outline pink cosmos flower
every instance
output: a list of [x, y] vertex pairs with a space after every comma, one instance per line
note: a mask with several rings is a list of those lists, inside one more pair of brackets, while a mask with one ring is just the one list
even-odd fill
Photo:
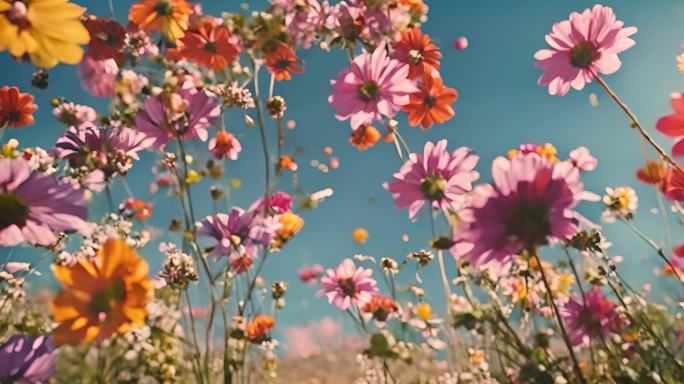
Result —
[[620, 328], [620, 318], [615, 309], [616, 305], [605, 297], [598, 286], [594, 286], [592, 289], [585, 293], [584, 297], [575, 297], [570, 299], [559, 311], [567, 329], [571, 343], [576, 346], [582, 344], [589, 345], [592, 340], [596, 343], [596, 338], [603, 338], [610, 333], [618, 332]]
[[0, 160], [0, 246], [14, 246], [25, 242], [38, 245], [49, 245], [57, 241], [54, 230], [88, 232], [87, 211], [84, 205], [84, 195], [83, 191], [75, 189], [67, 183], [59, 181], [53, 177], [39, 172], [32, 172], [29, 163], [22, 158], [13, 159], [5, 158]]
[[81, 80], [81, 86], [89, 93], [97, 97], [109, 97], [114, 95], [117, 75], [119, 67], [114, 59], [110, 59], [98, 61], [94, 60], [86, 55], [78, 66], [78, 75]]
[[547, 86], [549, 94], [563, 96], [569, 91], [570, 87], [580, 90], [595, 77], [600, 73], [608, 75], [614, 73], [620, 68], [621, 64], [618, 54], [632, 47], [636, 43], [629, 37], [637, 32], [637, 27], [623, 28], [624, 22], [617, 20], [612, 8], [597, 4], [591, 9], [586, 9], [581, 13], [573, 12], [568, 19], [553, 25], [551, 34], [546, 35], [546, 41], [552, 49], [542, 49], [535, 53], [536, 67], [545, 70], [538, 81], [538, 85]]
[[389, 190], [396, 202], [397, 208], [408, 208], [410, 219], [414, 218], [419, 210], [427, 203], [442, 209], [452, 207], [463, 201], [463, 195], [472, 189], [472, 183], [479, 178], [479, 173], [474, 169], [479, 157], [473, 154], [471, 150], [465, 147], [460, 147], [451, 153], [447, 152], [447, 140], [440, 140], [436, 145], [431, 142], [426, 143], [422, 154], [410, 154], [409, 159], [394, 176], [394, 181], [384, 184], [384, 188]]
[[372, 270], [361, 267], [356, 267], [352, 259], [347, 258], [335, 269], [330, 268], [326, 270], [326, 275], [320, 279], [321, 290], [317, 293], [318, 297], [327, 296], [329, 303], [333, 304], [342, 310], [346, 310], [352, 306], [357, 306], [368, 302], [373, 298], [373, 293], [377, 291], [377, 282], [371, 278]]
[[684, 155], [684, 93], [674, 93], [670, 95], [671, 105], [674, 113], [669, 115], [664, 116], [659, 119], [656, 124], [656, 128], [662, 133], [669, 137], [678, 138], [672, 148], [672, 154], [676, 156], [680, 156]]
[[383, 116], [392, 118], [404, 105], [409, 104], [409, 94], [419, 91], [415, 83], [407, 78], [409, 67], [395, 59], [391, 59], [384, 48], [378, 48], [372, 53], [363, 53], [355, 58], [351, 63], [351, 67], [341, 71], [336, 80], [331, 81], [333, 88], [333, 94], [329, 97], [329, 101], [337, 111], [336, 118], [340, 120], [351, 119], [351, 127], [355, 130], [364, 124], [368, 125], [375, 120], [381, 120]]
[[579, 231], [580, 223], [589, 225], [591, 223], [573, 210], [581, 200], [599, 200], [598, 195], [584, 191], [580, 178], [579, 170], [567, 161], [552, 164], [546, 158], [535, 153], [517, 155], [511, 159], [500, 157], [493, 162], [492, 171], [494, 186], [485, 184], [476, 188], [466, 208], [460, 214], [461, 223], [455, 230], [454, 238], [455, 244], [451, 250], [456, 258], [468, 260], [475, 266], [481, 266], [491, 261], [506, 264], [510, 262], [512, 257], [522, 251], [552, 242], [569, 239]]
[[135, 124], [137, 129], [153, 139], [153, 147], [163, 148], [173, 139], [179, 137], [185, 140], [198, 136], [203, 142], [209, 138], [207, 129], [217, 121], [221, 108], [215, 97], [202, 90], [196, 90], [193, 79], [187, 78], [179, 89], [170, 94], [162, 94], [149, 97], [143, 103], [143, 108], [135, 117]]
[[198, 236], [210, 237], [214, 238], [217, 242], [210, 254], [215, 257], [229, 256], [236, 252], [242, 252], [240, 246], [258, 245], [269, 246], [275, 237], [276, 232], [282, 227], [277, 217], [272, 216], [263, 217], [258, 211], [252, 210], [245, 211], [237, 207], [233, 207], [228, 214], [221, 213], [214, 215], [205, 217], [201, 222], [196, 223]]
[[299, 279], [303, 282], [310, 285], [314, 285], [316, 283], [316, 279], [323, 273], [323, 266], [319, 264], [315, 264], [310, 266], [299, 269]]

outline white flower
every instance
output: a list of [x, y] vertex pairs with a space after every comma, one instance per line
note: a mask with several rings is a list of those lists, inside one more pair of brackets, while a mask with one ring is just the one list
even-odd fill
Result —
[[603, 196], [603, 201], [606, 207], [602, 215], [603, 222], [611, 223], [618, 219], [628, 220], [632, 219], [633, 215], [636, 211], [638, 206], [638, 197], [635, 190], [628, 186], [621, 186], [623, 187], [610, 188], [606, 188], [606, 195]]

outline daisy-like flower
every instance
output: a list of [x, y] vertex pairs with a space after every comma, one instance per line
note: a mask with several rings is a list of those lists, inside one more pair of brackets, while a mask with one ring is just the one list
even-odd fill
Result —
[[70, 184], [59, 181], [53, 177], [36, 171], [32, 172], [29, 162], [21, 158], [11, 159], [5, 158], [0, 160], [0, 246], [14, 246], [25, 242], [38, 245], [50, 245], [58, 240], [53, 231], [71, 231], [78, 230], [82, 232], [88, 232], [87, 211], [84, 202], [84, 194], [82, 190], [74, 189]]
[[664, 116], [659, 119], [656, 124], [656, 128], [662, 133], [669, 137], [676, 138], [676, 141], [672, 148], [672, 154], [675, 156], [684, 156], [684, 93], [672, 93], [670, 96], [670, 100], [673, 111], [673, 114]]
[[151, 32], [155, 32], [160, 31], [169, 41], [174, 42], [184, 36], [185, 31], [188, 27], [189, 17], [193, 12], [192, 6], [185, 0], [142, 0], [137, 3], [132, 5], [129, 14], [129, 20], [143, 30]]
[[351, 63], [350, 68], [342, 70], [336, 80], [331, 81], [333, 88], [333, 93], [329, 98], [329, 102], [337, 110], [336, 119], [341, 120], [351, 119], [351, 127], [355, 130], [361, 126], [370, 124], [375, 120], [381, 120], [383, 116], [392, 118], [404, 105], [409, 104], [409, 95], [418, 90], [414, 82], [407, 78], [409, 67], [395, 59], [391, 59], [383, 48], [378, 48], [372, 53], [363, 53], [355, 58]]
[[53, 332], [54, 341], [58, 345], [105, 340], [117, 333], [123, 333], [129, 330], [143, 325], [147, 314], [147, 307], [153, 292], [152, 283], [148, 275], [149, 267], [146, 261], [138, 255], [124, 240], [110, 239], [98, 250], [94, 259], [83, 258], [76, 264], [69, 266], [52, 266], [53, 273], [64, 288], [54, 300], [51, 307], [54, 318], [59, 324]]
[[239, 52], [235, 45], [230, 41], [230, 33], [227, 27], [222, 25], [216, 25], [212, 22], [202, 22], [196, 30], [188, 31], [183, 38], [180, 39], [178, 47], [178, 54], [183, 58], [195, 62], [201, 66], [210, 68], [217, 71], [227, 68], [237, 57]]
[[42, 335], [34, 336], [15, 335], [9, 338], [4, 344], [0, 346], [0, 382], [15, 383], [36, 383], [47, 382], [54, 374], [56, 361], [60, 352], [54, 346], [51, 336]]
[[394, 52], [393, 53], [393, 58], [397, 59], [401, 62], [409, 65], [409, 78], [423, 77], [427, 78], [432, 77], [439, 77], [440, 61], [442, 55], [437, 46], [431, 42], [429, 35], [423, 34], [420, 28], [413, 28], [409, 30], [401, 33], [401, 39], [393, 43]]
[[411, 94], [409, 103], [402, 108], [408, 115], [410, 125], [415, 126], [420, 124], [422, 130], [427, 130], [435, 123], [442, 124], [450, 119], [454, 116], [455, 112], [451, 105], [457, 100], [457, 93], [456, 89], [444, 86], [442, 78], [428, 75], [424, 77], [424, 81], [419, 92]]
[[609, 188], [605, 189], [606, 193], [603, 197], [602, 200], [606, 207], [602, 215], [603, 221], [607, 223], [613, 223], [616, 219], [631, 220], [638, 207], [638, 197], [635, 190], [628, 186], [621, 186], [623, 187]]
[[242, 149], [241, 144], [234, 135], [226, 131], [218, 131], [214, 137], [209, 141], [208, 148], [217, 159], [221, 159], [226, 157], [232, 160], [237, 160], [238, 156]]
[[611, 333], [615, 333], [619, 331], [621, 324], [620, 318], [615, 309], [617, 305], [605, 297], [598, 286], [595, 286], [582, 297], [576, 297], [569, 300], [564, 306], [560, 308], [561, 315], [568, 331], [571, 343], [576, 346], [581, 344], [588, 345], [592, 342], [599, 342], [599, 339], [604, 338]]
[[441, 140], [435, 144], [427, 141], [422, 154], [410, 154], [409, 159], [394, 176], [394, 181], [384, 184], [384, 188], [391, 192], [398, 208], [409, 208], [409, 218], [413, 219], [421, 208], [426, 204], [443, 209], [447, 209], [462, 202], [465, 194], [472, 189], [472, 183], [479, 178], [479, 173], [474, 169], [479, 157], [473, 154], [471, 150], [465, 147], [460, 147], [451, 153], [447, 152], [447, 140]]
[[19, 128], [33, 124], [35, 120], [33, 114], [39, 108], [34, 103], [34, 96], [28, 93], [23, 93], [16, 87], [4, 86], [0, 88], [0, 129], [8, 127]]
[[215, 96], [209, 94], [205, 91], [197, 90], [192, 79], [187, 79], [180, 88], [172, 93], [164, 93], [147, 98], [143, 103], [143, 108], [135, 115], [135, 127], [153, 140], [152, 145], [158, 148], [164, 148], [169, 141], [178, 137], [184, 140], [199, 137], [203, 142], [208, 139], [208, 128], [216, 122], [220, 113], [220, 105]]
[[81, 62], [78, 67], [78, 76], [81, 81], [81, 86], [89, 93], [97, 97], [109, 97], [114, 95], [118, 71], [119, 67], [114, 59], [110, 59], [98, 61], [86, 56]]
[[374, 127], [369, 125], [362, 125], [352, 132], [349, 140], [352, 145], [358, 149], [364, 151], [374, 146], [380, 140], [382, 136], [380, 132]]
[[196, 223], [198, 236], [214, 238], [217, 242], [209, 254], [215, 257], [227, 256], [237, 251], [239, 246], [256, 245], [270, 246], [277, 232], [281, 227], [280, 222], [274, 217], [264, 217], [257, 211], [251, 209], [247, 211], [237, 207], [233, 207], [228, 214], [220, 213], [210, 216], [205, 217], [201, 222]]
[[595, 169], [598, 163], [597, 159], [596, 159], [586, 147], [581, 146], [581, 147], [576, 148], [569, 153], [569, 161], [577, 168], [582, 171], [591, 171]]
[[537, 153], [519, 154], [511, 159], [500, 157], [494, 160], [492, 167], [494, 186], [485, 184], [476, 188], [465, 209], [460, 213], [461, 223], [455, 230], [454, 245], [451, 251], [457, 259], [470, 261], [474, 266], [481, 266], [490, 262], [495, 262], [500, 265], [508, 265], [513, 256], [527, 250], [549, 243], [569, 239], [579, 231], [580, 222], [590, 223], [573, 209], [583, 200], [596, 200], [600, 198], [592, 193], [584, 191], [580, 178], [580, 171], [567, 161], [553, 164]]
[[298, 57], [297, 57], [293, 48], [286, 44], [279, 44], [273, 51], [265, 54], [264, 58], [267, 69], [274, 75], [275, 79], [279, 81], [292, 79], [290, 72], [295, 73], [301, 73], [305, 70], [297, 65], [302, 60]]
[[61, 62], [69, 64], [77, 64], [82, 60], [83, 50], [80, 46], [89, 42], [89, 33], [79, 19], [86, 9], [65, 0], [40, 0], [26, 1], [0, 0], [0, 51], [8, 50], [15, 57], [21, 57], [27, 53], [33, 65], [44, 68], [50, 68]]
[[317, 293], [318, 297], [326, 296], [330, 304], [337, 306], [341, 310], [346, 310], [353, 306], [361, 306], [371, 301], [375, 292], [377, 291], [377, 282], [371, 276], [373, 270], [360, 267], [356, 267], [352, 259], [347, 258], [342, 261], [338, 267], [334, 269], [330, 268], [326, 270], [326, 275], [320, 278], [321, 290]]
[[539, 86], [548, 86], [548, 94], [563, 96], [572, 88], [580, 90], [599, 74], [613, 74], [620, 68], [621, 64], [618, 54], [632, 47], [636, 43], [629, 37], [637, 32], [637, 27], [623, 28], [624, 22], [617, 20], [612, 8], [597, 4], [591, 9], [586, 9], [581, 13], [573, 12], [568, 19], [553, 25], [551, 34], [546, 35], [546, 41], [552, 49], [542, 49], [535, 53], [536, 66], [544, 71], [538, 81]]
[[119, 57], [124, 46], [126, 31], [124, 27], [118, 22], [109, 18], [100, 19], [95, 16], [91, 15], [85, 20], [84, 24], [90, 35], [90, 41], [88, 45], [88, 50], [87, 55], [96, 60], [115, 59]]

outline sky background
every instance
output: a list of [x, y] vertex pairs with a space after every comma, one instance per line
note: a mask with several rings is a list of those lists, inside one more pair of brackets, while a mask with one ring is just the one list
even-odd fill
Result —
[[[535, 84], [541, 72], [534, 67], [533, 53], [547, 46], [543, 40], [553, 23], [594, 4], [586, 1], [479, 1], [429, 0], [430, 12], [423, 28], [442, 49], [442, 75], [447, 85], [458, 89], [455, 118], [426, 132], [408, 127], [402, 118], [400, 128], [412, 151], [420, 150], [426, 140], [448, 139], [450, 150], [462, 145], [473, 148], [481, 157], [478, 167], [484, 181], [490, 181], [490, 161], [522, 143], [554, 143], [563, 159], [573, 148], [586, 145], [599, 160], [598, 169], [583, 176], [586, 188], [601, 195], [605, 186], [633, 185], [638, 191], [640, 207], [634, 224], [654, 239], [663, 239], [661, 216], [649, 211], [657, 206], [654, 191], [639, 184], [633, 174], [643, 163], [638, 136], [630, 128], [625, 116], [595, 83], [562, 97], [547, 96], [547, 90]], [[401, 165], [393, 145], [381, 143], [364, 153], [349, 145], [350, 123], [337, 121], [327, 99], [331, 91], [330, 82], [347, 64], [346, 54], [339, 51], [326, 53], [316, 48], [298, 53], [305, 61], [305, 72], [289, 82], [277, 83], [275, 93], [285, 97], [288, 105], [286, 117], [297, 121], [297, 128], [286, 132], [285, 153], [293, 153], [296, 146], [306, 151], [298, 157], [300, 183], [307, 193], [330, 187], [335, 193], [315, 210], [304, 211], [305, 227], [280, 253], [272, 255], [262, 272], [267, 281], [282, 280], [290, 282], [286, 307], [278, 316], [281, 333], [286, 326], [302, 325], [325, 316], [341, 317], [340, 312], [315, 295], [316, 289], [299, 282], [296, 273], [301, 266], [316, 263], [333, 266], [357, 253], [401, 259], [409, 252], [428, 247], [430, 237], [429, 220], [424, 212], [415, 223], [409, 222], [406, 210], [395, 209], [391, 196], [381, 187]], [[669, 93], [684, 90], [684, 76], [677, 70], [675, 58], [684, 40], [684, 1], [605, 1], [628, 26], [637, 26], [636, 46], [621, 55], [623, 66], [617, 74], [607, 77], [608, 82], [637, 115], [642, 123], [667, 148], [672, 142], [654, 130], [658, 117], [670, 113]], [[92, 105], [101, 113], [106, 113], [108, 102], [88, 95], [80, 87], [74, 66], [60, 65], [50, 71], [50, 87], [43, 91], [30, 88], [33, 66], [14, 63], [6, 52], [0, 53], [0, 85], [17, 86], [36, 95], [38, 107], [35, 126], [6, 132], [3, 141], [16, 136], [23, 146], [51, 147], [65, 128], [51, 115], [50, 99], [63, 96], [73, 102]], [[243, 147], [239, 160], [227, 164], [228, 177], [242, 180], [242, 189], [231, 191], [230, 204], [247, 208], [264, 190], [263, 161], [257, 128], [247, 128], [240, 117], [226, 119], [227, 128], [238, 135]], [[605, 225], [605, 233], [615, 245], [611, 253], [624, 256], [622, 272], [637, 285], [652, 281], [661, 293], [668, 283], [653, 276], [653, 269], [661, 265], [655, 253], [621, 224]], [[148, 190], [154, 157], [146, 152], [127, 177], [137, 198], [150, 199]], [[153, 218], [147, 223], [163, 230], [171, 217], [180, 217], [177, 200], [158, 194]], [[422, 272], [429, 300], [441, 300], [437, 263]], [[328, 160], [322, 151], [325, 146], [332, 147], [341, 167], [324, 174], [308, 164], [311, 159]], [[198, 218], [212, 212], [207, 182], [193, 188]], [[222, 11], [240, 11], [239, 1], [204, 1], [204, 12], [217, 15]], [[162, 257], [157, 248], [159, 239], [179, 241], [177, 237], [156, 239], [141, 252], [158, 271]], [[10, 253], [13, 260], [31, 260], [39, 254], [31, 248], [0, 249], [0, 257]], [[110, 16], [106, 1], [76, 1], [98, 16]], [[600, 221], [601, 204], [584, 203], [579, 210], [595, 222]], [[370, 233], [369, 241], [362, 246], [352, 241], [352, 230], [364, 226]], [[124, 21], [131, 1], [114, 0], [117, 20]], [[471, 45], [464, 51], [453, 50], [452, 43], [458, 36], [467, 36]], [[105, 196], [98, 196], [90, 213], [93, 220], [103, 212]], [[34, 287], [55, 287], [55, 282], [48, 278], [33, 283]], [[672, 220], [674, 244], [681, 240], [681, 228]], [[267, 128], [274, 149], [276, 129], [269, 121]], [[598, 95], [599, 107], [591, 107], [588, 96], [593, 92]], [[117, 202], [125, 196], [118, 182], [114, 189]], [[291, 191], [288, 179], [278, 185], [285, 191]], [[449, 257], [448, 273], [454, 277], [454, 265]], [[410, 241], [402, 242], [402, 234], [409, 233]], [[253, 9], [264, 2], [250, 2]], [[206, 297], [207, 293], [198, 291], [194, 295]], [[196, 144], [197, 151], [205, 148], [204, 144]]]

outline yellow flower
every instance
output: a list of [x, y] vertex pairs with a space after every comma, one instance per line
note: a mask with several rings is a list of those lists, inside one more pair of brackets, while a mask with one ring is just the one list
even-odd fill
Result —
[[143, 0], [132, 5], [129, 14], [129, 20], [142, 29], [150, 32], [159, 31], [171, 42], [175, 42], [185, 35], [185, 31], [188, 27], [189, 17], [193, 12], [192, 6], [184, 0]]
[[298, 215], [290, 211], [288, 211], [280, 215], [280, 222], [282, 226], [278, 231], [276, 235], [276, 238], [273, 244], [273, 248], [278, 249], [285, 243], [290, 240], [293, 236], [301, 230], [304, 224], [304, 220]]
[[34, 65], [44, 68], [50, 68], [61, 62], [69, 64], [77, 64], [82, 60], [83, 50], [80, 45], [90, 42], [90, 36], [80, 19], [86, 9], [65, 0], [0, 0], [0, 51], [8, 50], [14, 57], [21, 57], [27, 54]]
[[147, 315], [147, 305], [152, 294], [152, 283], [148, 276], [149, 267], [146, 261], [140, 257], [123, 240], [109, 239], [98, 251], [93, 261], [84, 259], [71, 266], [53, 266], [52, 270], [57, 280], [65, 287], [54, 300], [51, 307], [54, 318], [59, 324], [53, 333], [55, 343], [59, 345], [67, 343], [74, 344], [80, 342], [107, 339], [115, 333], [125, 332], [135, 327], [142, 326]]
[[427, 303], [422, 302], [417, 305], [416, 312], [416, 314], [418, 318], [424, 321], [428, 321], [432, 319], [432, 310], [431, 305]]

